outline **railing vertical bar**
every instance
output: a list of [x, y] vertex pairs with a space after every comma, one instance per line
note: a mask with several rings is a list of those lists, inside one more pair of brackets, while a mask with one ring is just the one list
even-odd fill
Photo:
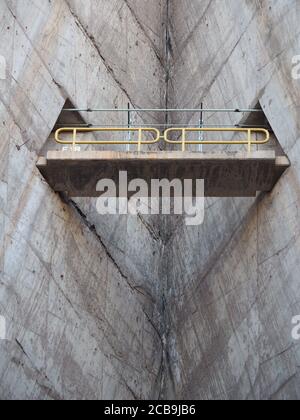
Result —
[[142, 137], [142, 129], [140, 128], [138, 132], [138, 153], [142, 152], [141, 151]]
[[[199, 143], [200, 141], [199, 148], [199, 152], [203, 153], [203, 145], [200, 143], [202, 142], [204, 141], [204, 132], [201, 130], [199, 132]], [[200, 129], [204, 129], [203, 128], [204, 124], [203, 117], [203, 111], [201, 111], [200, 114], [200, 118], [199, 125]], [[201, 103], [201, 110], [203, 110], [203, 103]]]
[[183, 127], [182, 132], [182, 152], [185, 152], [186, 148], [186, 131]]
[[[128, 127], [130, 130], [131, 126], [131, 107], [129, 102], [128, 104]], [[131, 131], [128, 131], [128, 135], [127, 138], [128, 140], [127, 145], [126, 149], [127, 147], [127, 152], [131, 151], [130, 150], [130, 145], [132, 134], [131, 136]]]
[[248, 152], [251, 153], [252, 139], [252, 130], [250, 129], [248, 129]]
[[77, 132], [77, 131], [76, 127], [73, 131], [73, 151], [77, 150], [76, 149]]

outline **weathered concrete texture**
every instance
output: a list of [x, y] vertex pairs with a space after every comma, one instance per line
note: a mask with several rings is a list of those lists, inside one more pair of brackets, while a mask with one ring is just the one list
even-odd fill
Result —
[[[91, 203], [66, 203], [53, 193], [35, 167], [39, 151], [45, 144], [67, 98], [79, 106], [127, 107], [127, 102], [139, 101], [142, 88], [134, 84], [123, 86], [124, 77], [119, 79], [124, 63], [110, 61], [112, 56], [107, 44], [103, 51], [80, 23], [80, 15], [93, 6], [82, 7], [78, 17], [65, 1], [10, 1], [0, 0], [0, 25], [1, 53], [7, 60], [7, 80], [0, 81], [1, 141], [1, 177], [0, 200], [1, 252], [0, 314], [7, 318], [7, 342], [0, 341], [0, 398], [42, 398], [66, 399], [104, 398], [158, 398], [162, 385], [162, 341], [156, 325], [159, 321], [156, 298], [160, 284], [157, 279], [160, 254], [160, 241], [143, 219], [102, 219], [98, 235], [93, 222], [84, 217], [82, 211]], [[147, 44], [153, 65], [153, 73], [160, 64], [143, 30], [138, 25], [124, 1], [124, 8], [121, 56], [129, 60], [125, 72], [130, 74], [131, 70], [143, 74], [150, 66], [139, 59]], [[110, 8], [122, 2], [101, 1], [101, 16], [109, 17], [114, 30], [120, 23], [120, 14]], [[161, 93], [160, 78], [152, 76], [151, 95], [154, 106], [159, 106]], [[145, 249], [145, 263], [140, 256], [140, 249]], [[140, 43], [131, 48], [132, 37]]]
[[[168, 303], [165, 319], [168, 324], [169, 362], [171, 376], [167, 395], [180, 398], [223, 399], [237, 398], [246, 399], [300, 399], [299, 344], [291, 338], [291, 318], [300, 313], [299, 300], [300, 293], [299, 282], [299, 187], [300, 183], [299, 160], [299, 82], [291, 79], [292, 56], [299, 54], [300, 44], [298, 22], [300, 17], [299, 1], [253, 1], [237, 2], [233, 0], [184, 1], [172, 2], [171, 17], [173, 23], [172, 44], [173, 58], [172, 71], [173, 89], [169, 94], [172, 105], [179, 104], [182, 97], [183, 106], [195, 107], [203, 100], [206, 107], [226, 107], [253, 106], [260, 100], [269, 121], [284, 150], [292, 161], [292, 166], [279, 182], [271, 194], [261, 196], [258, 200], [224, 199], [208, 200], [205, 222], [199, 229], [186, 228], [183, 224], [169, 225], [176, 232], [169, 243], [165, 253]], [[211, 116], [208, 120], [219, 123], [217, 116]]]
[[[291, 79], [291, 58], [299, 52], [299, 2], [295, 0], [262, 1], [210, 0], [171, 1], [147, 0], [82, 1], [76, 0], [0, 0], [0, 54], [7, 60], [7, 81], [0, 80], [0, 241], [0, 314], [7, 318], [7, 341], [0, 341], [0, 399], [161, 398], [300, 398], [299, 347], [291, 338], [291, 317], [300, 313], [299, 267], [299, 191], [300, 179], [299, 156], [299, 82]], [[187, 228], [182, 218], [148, 219], [141, 217], [102, 217], [96, 214], [94, 200], [68, 201], [54, 193], [36, 169], [37, 157], [45, 145], [67, 99], [79, 107], [126, 107], [128, 102], [137, 106], [198, 106], [202, 99], [208, 107], [256, 106], [259, 100], [292, 166], [271, 193], [257, 199], [207, 199], [205, 224], [198, 228]], [[238, 123], [237, 116], [225, 120], [213, 115], [208, 120], [214, 123]], [[100, 123], [99, 116], [81, 115], [87, 122]], [[110, 115], [102, 115], [105, 122], [116, 123]], [[147, 122], [152, 124], [158, 116], [147, 115]]]
[[[104, 59], [105, 64], [130, 99], [132, 104], [139, 107], [158, 107], [162, 105], [165, 92], [164, 77], [164, 51], [161, 44], [163, 40], [162, 33], [165, 12], [165, 8], [162, 1], [139, 2], [127, 0], [100, 1], [87, 0], [83, 8], [82, 0], [72, 0], [67, 2], [78, 23]], [[159, 81], [161, 90], [158, 95], [157, 88]]]
[[75, 210], [63, 204], [42, 181], [34, 169], [34, 156], [30, 157], [26, 149], [20, 154], [12, 143], [10, 160], [19, 165], [11, 167], [16, 188], [9, 188], [8, 202], [5, 211], [6, 220], [4, 246], [4, 269], [1, 273], [1, 313], [8, 319], [8, 341], [1, 343], [1, 379], [0, 394], [2, 399], [21, 398], [31, 399], [42, 398], [68, 399], [79, 398], [137, 398], [155, 395], [159, 388], [160, 366], [158, 351], [160, 344], [159, 338], [148, 319], [147, 311], [151, 311], [151, 303], [139, 301], [134, 279], [128, 278], [90, 230], [77, 216]]

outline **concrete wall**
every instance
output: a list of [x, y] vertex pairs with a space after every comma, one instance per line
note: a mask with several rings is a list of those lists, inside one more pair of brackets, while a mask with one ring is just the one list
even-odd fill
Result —
[[[129, 2], [107, 1], [85, 3], [61, 1], [0, 0], [1, 55], [7, 60], [7, 80], [0, 80], [1, 160], [1, 252], [0, 312], [7, 320], [7, 341], [0, 341], [0, 398], [158, 398], [162, 380], [162, 348], [161, 339], [153, 323], [157, 312], [154, 292], [157, 288], [158, 270], [153, 266], [161, 254], [159, 239], [143, 219], [102, 220], [99, 224], [100, 237], [91, 222], [83, 217], [78, 203], [66, 203], [52, 192], [35, 167], [39, 152], [43, 147], [67, 98], [80, 107], [127, 107], [127, 102], [144, 105], [160, 106], [162, 98], [161, 75], [164, 70], [158, 52], [157, 37], [145, 31]], [[156, 0], [151, 7], [156, 16], [154, 34], [160, 28], [162, 7]], [[93, 32], [95, 28], [85, 26], [85, 18], [90, 25], [96, 14], [96, 28], [106, 28], [99, 34]], [[152, 82], [149, 97], [145, 96], [144, 84]], [[140, 261], [140, 248], [145, 250], [145, 261]], [[140, 60], [144, 53], [149, 60]]]
[[[119, 398], [225, 398], [299, 398], [299, 346], [291, 337], [291, 317], [300, 314], [299, 264], [299, 205], [300, 201], [299, 134], [299, 82], [291, 78], [291, 58], [300, 53], [299, 22], [299, 2], [291, 0], [270, 1], [202, 0], [116, 0], [86, 1], [68, 0], [0, 0], [0, 54], [7, 60], [7, 80], [0, 80], [1, 181], [0, 186], [0, 314], [7, 318], [7, 341], [0, 341], [0, 398], [52, 399]], [[80, 107], [126, 107], [128, 102], [139, 107], [179, 106], [197, 107], [203, 99], [207, 107], [252, 107], [259, 101], [292, 165], [273, 192], [257, 199], [207, 199], [205, 224], [197, 229], [185, 227], [182, 218], [99, 218], [90, 200], [66, 201], [53, 193], [35, 168], [37, 157], [44, 146], [67, 98]], [[165, 116], [146, 115], [147, 122], [161, 121]], [[99, 117], [83, 115], [86, 120], [96, 123]], [[221, 123], [220, 118], [208, 116], [210, 122]], [[235, 117], [221, 122], [238, 123]], [[111, 116], [105, 115], [104, 120], [114, 122]]]
[[[284, 150], [292, 161], [292, 167], [280, 181], [272, 193], [256, 199], [224, 199], [208, 200], [204, 225], [197, 229], [169, 225], [174, 232], [165, 253], [168, 301], [167, 320], [169, 332], [169, 366], [170, 372], [169, 393], [179, 398], [224, 399], [232, 398], [253, 399], [300, 398], [300, 381], [299, 370], [300, 348], [291, 336], [291, 318], [300, 313], [299, 300], [300, 295], [299, 278], [300, 256], [299, 191], [300, 183], [299, 160], [299, 82], [291, 79], [292, 57], [300, 52], [300, 40], [297, 21], [300, 17], [299, 1], [250, 1], [238, 2], [233, 0], [183, 1], [171, 3], [171, 20], [175, 29], [172, 34], [172, 90], [169, 95], [171, 101], [170, 106], [179, 105], [182, 97], [182, 106], [197, 107], [203, 100], [206, 107], [227, 107], [232, 108], [254, 106], [259, 100]], [[208, 116], [210, 123], [220, 123], [219, 117]]]

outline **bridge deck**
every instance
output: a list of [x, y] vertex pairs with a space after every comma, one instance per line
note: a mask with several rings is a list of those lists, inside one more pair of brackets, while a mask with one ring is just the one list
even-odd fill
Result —
[[274, 151], [259, 151], [248, 153], [219, 153], [167, 152], [146, 152], [142, 153], [105, 151], [57, 152], [52, 151], [47, 153], [46, 157], [39, 158], [37, 166], [42, 174], [54, 191], [67, 193], [71, 197], [95, 197], [99, 195], [96, 190], [97, 182], [104, 178], [113, 179], [118, 185], [119, 171], [128, 171], [128, 181], [139, 177], [150, 183], [151, 179], [205, 179], [205, 195], [212, 197], [244, 197], [255, 196], [258, 191], [271, 191], [279, 178], [291, 164], [286, 156], [276, 156]]

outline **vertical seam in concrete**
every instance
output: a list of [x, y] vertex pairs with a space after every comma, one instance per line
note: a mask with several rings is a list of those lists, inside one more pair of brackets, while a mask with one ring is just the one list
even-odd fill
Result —
[[[173, 394], [175, 395], [175, 385], [171, 365], [169, 349], [170, 331], [170, 316], [168, 310], [168, 259], [165, 264], [164, 256], [166, 247], [164, 242], [162, 242], [162, 247], [160, 269], [162, 273], [161, 298], [160, 309], [161, 325], [162, 339], [163, 353], [161, 377], [161, 385], [158, 399], [163, 400], [170, 395], [169, 388], [171, 385]], [[165, 109], [168, 110], [170, 105], [169, 102], [170, 74], [171, 64], [170, 58], [171, 46], [170, 19], [170, 0], [166, 0], [165, 23], [165, 100]], [[169, 113], [165, 112], [165, 125], [169, 124]]]
[[[166, 5], [166, 21], [165, 42], [165, 108], [168, 109], [169, 105], [169, 91], [170, 69], [170, 56], [169, 52], [170, 52], [169, 46], [170, 44], [170, 27], [169, 23], [170, 15], [170, 0], [167, 0]], [[169, 120], [169, 115], [166, 111], [165, 120], [166, 125], [168, 124]]]

